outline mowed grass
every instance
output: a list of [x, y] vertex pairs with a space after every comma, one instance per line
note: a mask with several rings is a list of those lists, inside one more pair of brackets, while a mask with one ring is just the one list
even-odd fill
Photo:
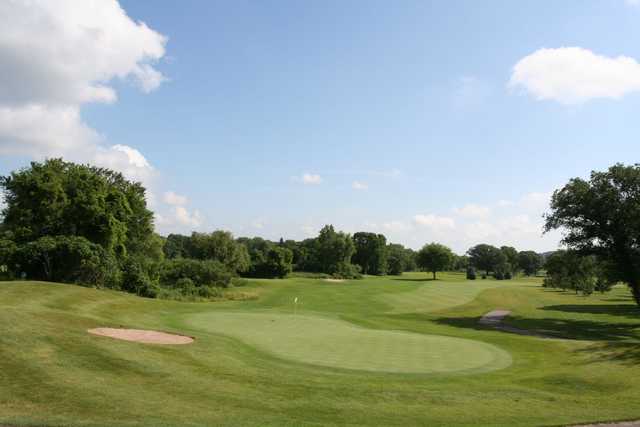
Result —
[[359, 327], [341, 320], [323, 318], [318, 316], [271, 313], [243, 313], [213, 312], [194, 315], [189, 323], [201, 329], [237, 338], [261, 350], [292, 361], [346, 369], [402, 373], [478, 372], [504, 368], [512, 362], [507, 352], [489, 344], [473, 340], [442, 336], [393, 331], [375, 330]]
[[[0, 425], [23, 426], [214, 426], [426, 425], [535, 426], [640, 418], [640, 313], [624, 288], [588, 298], [541, 288], [539, 279], [467, 282], [462, 275], [442, 275], [441, 280], [429, 281], [426, 274], [406, 274], [399, 278], [386, 277], [336, 283], [300, 278], [252, 281], [247, 291], [258, 293], [258, 300], [208, 303], [184, 303], [143, 299], [115, 292], [94, 290], [68, 285], [27, 282], [0, 282]], [[145, 345], [89, 335], [85, 329], [100, 326], [147, 328], [196, 336], [195, 344], [180, 346]], [[562, 339], [545, 339], [515, 335], [477, 326], [479, 316], [497, 307], [513, 311], [507, 323]], [[457, 363], [481, 363], [478, 348], [496, 349], [512, 360], [502, 366], [461, 368]], [[443, 362], [458, 366], [452, 370], [432, 368]], [[470, 344], [471, 348], [445, 347], [447, 342]], [[433, 371], [406, 367], [425, 362]], [[410, 341], [420, 350], [413, 356]], [[435, 339], [433, 347], [423, 344]]]

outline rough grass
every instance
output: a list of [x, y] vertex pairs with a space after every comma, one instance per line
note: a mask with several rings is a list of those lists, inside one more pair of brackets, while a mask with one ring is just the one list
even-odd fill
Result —
[[[259, 296], [256, 300], [197, 303], [150, 300], [124, 294], [65, 285], [28, 282], [0, 282], [0, 425], [31, 426], [211, 426], [418, 425], [538, 426], [640, 418], [640, 313], [624, 288], [616, 288], [612, 293], [588, 298], [541, 288], [539, 279], [467, 282], [458, 275], [443, 275], [439, 281], [425, 281], [426, 275], [413, 274], [395, 278], [372, 278], [335, 284], [312, 278], [252, 281], [242, 290]], [[279, 354], [244, 336], [247, 329], [231, 322], [223, 332], [215, 324], [233, 313], [287, 318], [294, 314], [293, 298], [299, 298], [296, 316], [318, 320], [317, 330], [339, 321], [338, 332], [355, 327], [377, 336], [402, 331], [417, 335], [467, 339], [507, 351], [514, 362], [507, 367], [489, 372], [391, 373], [322, 366], [323, 357], [314, 363], [291, 361], [291, 353]], [[97, 326], [154, 329], [196, 336], [195, 344], [173, 347], [147, 345], [92, 336], [85, 331]], [[517, 327], [563, 338], [556, 340], [514, 335], [477, 326], [479, 316], [496, 308], [510, 309], [514, 315], [505, 321]], [[448, 351], [448, 357], [463, 358], [465, 352]], [[332, 333], [323, 339], [330, 345]]]

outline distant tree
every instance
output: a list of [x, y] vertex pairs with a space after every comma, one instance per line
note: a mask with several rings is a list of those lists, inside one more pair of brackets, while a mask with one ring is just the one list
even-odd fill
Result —
[[277, 245], [261, 238], [256, 237], [252, 239], [244, 238], [238, 239], [238, 242], [242, 244], [246, 247], [250, 257], [251, 265], [246, 274], [248, 276], [266, 278], [283, 278], [292, 271], [293, 252], [285, 246], [284, 242], [279, 242]]
[[505, 264], [502, 265], [505, 271], [505, 276], [507, 275], [511, 276], [511, 275], [516, 273], [518, 269], [518, 262], [519, 258], [518, 256], [518, 252], [515, 248], [508, 246], [501, 246], [500, 250], [504, 256], [505, 260]]
[[191, 242], [191, 237], [177, 234], [169, 234], [166, 239], [164, 246], [164, 253], [166, 257], [170, 259], [179, 258], [192, 258], [191, 250], [190, 246]]
[[535, 275], [539, 271], [542, 266], [543, 259], [539, 254], [533, 251], [521, 251], [518, 255], [518, 264], [519, 268], [523, 271], [525, 275], [530, 276]]
[[434, 281], [436, 278], [436, 272], [445, 270], [450, 267], [453, 260], [453, 252], [446, 246], [436, 243], [431, 243], [424, 246], [417, 254], [417, 265], [425, 271], [432, 272]]
[[387, 244], [388, 264], [388, 274], [393, 275], [400, 275], [410, 267], [414, 260], [413, 259], [412, 251], [399, 244]]
[[315, 242], [315, 247], [314, 256], [317, 257], [316, 263], [318, 264], [320, 272], [339, 275], [349, 275], [354, 271], [351, 263], [351, 259], [355, 251], [355, 247], [352, 238], [347, 234], [340, 232], [336, 232], [332, 225], [325, 225], [321, 230]]
[[466, 271], [469, 265], [469, 257], [465, 255], [460, 256], [454, 254], [454, 260], [452, 264], [454, 270], [457, 271]]
[[466, 278], [469, 280], [476, 280], [476, 274], [475, 270], [472, 266], [468, 266], [466, 270]]
[[601, 260], [610, 264], [618, 279], [628, 284], [638, 305], [640, 305], [640, 165], [627, 166], [617, 163], [604, 172], [592, 172], [589, 181], [578, 178], [573, 179], [561, 189], [554, 192], [551, 202], [551, 211], [546, 217], [545, 231], [561, 228], [565, 232], [563, 242], [570, 248], [581, 252], [598, 256]]
[[218, 261], [231, 271], [240, 273], [248, 271], [250, 267], [250, 258], [247, 250], [245, 246], [235, 241], [234, 237], [230, 232], [217, 230], [211, 233], [202, 233], [194, 232], [190, 239], [191, 257], [202, 260], [213, 260]]
[[496, 271], [497, 268], [506, 261], [506, 257], [501, 251], [501, 250], [493, 246], [486, 244], [480, 244], [469, 249], [467, 253], [469, 257], [470, 263], [472, 266], [479, 270], [484, 270], [488, 276], [492, 272]]
[[363, 274], [382, 275], [387, 272], [388, 262], [386, 239], [384, 235], [366, 232], [358, 232], [353, 235], [353, 240], [355, 248], [355, 252], [352, 258], [351, 262], [360, 266]]
[[575, 291], [576, 294], [581, 293], [588, 296], [597, 290], [603, 293], [611, 289], [615, 282], [611, 277], [610, 272], [607, 267], [603, 264], [593, 255], [584, 256], [575, 251], [571, 251], [559, 250], [549, 257], [545, 266], [547, 271], [547, 275], [544, 280], [543, 286]]

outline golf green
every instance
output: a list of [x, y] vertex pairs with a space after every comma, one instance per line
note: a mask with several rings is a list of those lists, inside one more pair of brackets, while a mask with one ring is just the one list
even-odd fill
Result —
[[511, 365], [511, 357], [507, 352], [487, 343], [468, 339], [404, 332], [361, 328], [345, 321], [317, 316], [273, 313], [208, 312], [192, 315], [188, 321], [192, 327], [235, 338], [262, 351], [287, 360], [336, 368], [396, 373], [419, 373], [484, 372], [503, 368]]

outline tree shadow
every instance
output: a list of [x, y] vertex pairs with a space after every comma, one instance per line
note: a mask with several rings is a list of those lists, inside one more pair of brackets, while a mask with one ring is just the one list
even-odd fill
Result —
[[[635, 340], [640, 339], [640, 324], [601, 322], [586, 320], [547, 318], [527, 318], [517, 316], [509, 317], [502, 325], [528, 334], [554, 338], [559, 338], [592, 341], [612, 341]], [[432, 321], [439, 324], [463, 328], [479, 330], [493, 330], [505, 333], [516, 333], [508, 330], [499, 329], [479, 324], [479, 317], [442, 317]]]
[[633, 366], [640, 364], [640, 345], [636, 343], [615, 343], [610, 342], [593, 345], [574, 351], [579, 354], [585, 354], [588, 358], [587, 363], [608, 362], [615, 362], [626, 365]]
[[441, 279], [425, 278], [392, 278], [391, 280], [397, 281], [412, 282], [425, 282], [438, 281]]
[[552, 305], [541, 307], [542, 310], [549, 311], [558, 311], [570, 313], [597, 314], [603, 314], [640, 319], [640, 307], [634, 304], [566, 304], [562, 305]]

